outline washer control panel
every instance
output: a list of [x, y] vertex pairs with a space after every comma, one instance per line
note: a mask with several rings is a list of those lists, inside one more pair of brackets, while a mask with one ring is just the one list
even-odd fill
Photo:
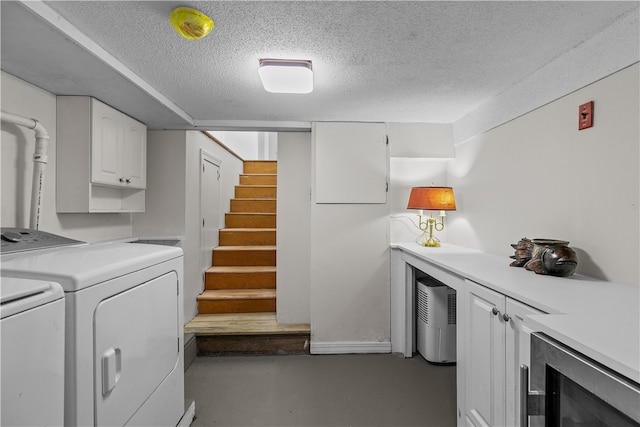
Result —
[[1, 254], [55, 247], [81, 244], [86, 243], [38, 230], [19, 228], [8, 228], [2, 227], [0, 230], [1, 234], [0, 239], [0, 250]]

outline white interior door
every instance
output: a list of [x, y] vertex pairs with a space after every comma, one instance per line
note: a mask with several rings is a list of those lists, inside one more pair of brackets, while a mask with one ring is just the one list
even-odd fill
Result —
[[211, 250], [218, 245], [218, 233], [220, 226], [220, 161], [206, 152], [201, 150], [201, 168], [200, 193], [201, 227], [201, 270], [203, 272], [211, 266], [212, 253]]

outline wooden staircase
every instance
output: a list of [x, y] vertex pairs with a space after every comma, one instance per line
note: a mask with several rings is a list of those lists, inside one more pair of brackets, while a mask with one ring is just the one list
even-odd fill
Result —
[[276, 161], [245, 161], [243, 173], [240, 177], [240, 185], [235, 187], [235, 198], [231, 200], [231, 211], [225, 215], [225, 228], [219, 231], [219, 246], [212, 249], [212, 267], [205, 272], [205, 291], [197, 297], [199, 315], [185, 326], [185, 333], [196, 333], [199, 355], [242, 354], [271, 354], [308, 352], [309, 324], [281, 325], [276, 322], [276, 223], [277, 167]]

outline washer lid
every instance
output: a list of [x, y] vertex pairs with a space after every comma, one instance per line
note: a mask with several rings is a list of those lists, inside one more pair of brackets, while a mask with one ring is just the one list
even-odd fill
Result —
[[0, 287], [0, 317], [3, 318], [40, 306], [64, 297], [63, 291], [60, 285], [54, 282], [15, 278], [2, 277]]

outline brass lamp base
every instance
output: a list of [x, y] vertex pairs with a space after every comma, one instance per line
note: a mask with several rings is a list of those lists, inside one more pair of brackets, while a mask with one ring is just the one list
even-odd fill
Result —
[[428, 239], [421, 244], [424, 247], [441, 247], [441, 243], [434, 238], [432, 237]]
[[[419, 214], [419, 227], [422, 232], [421, 236], [415, 241], [424, 247], [442, 247], [438, 239], [434, 237], [434, 229], [437, 231], [442, 231], [444, 228], [444, 214], [441, 214], [441, 221], [439, 224], [432, 214], [424, 221], [422, 220], [422, 216], [423, 215]], [[422, 241], [422, 243], [418, 242]]]

